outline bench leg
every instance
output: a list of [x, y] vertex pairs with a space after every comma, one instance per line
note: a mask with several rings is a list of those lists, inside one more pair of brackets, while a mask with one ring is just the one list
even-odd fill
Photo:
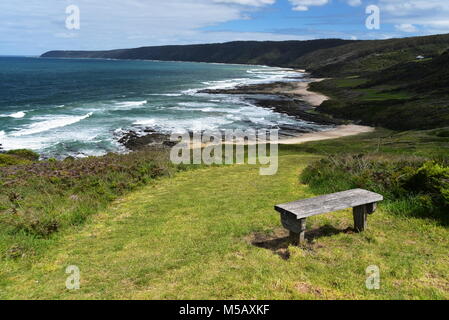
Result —
[[354, 222], [355, 230], [358, 232], [364, 232], [367, 227], [367, 221], [368, 209], [366, 205], [361, 205], [363, 206], [354, 207], [353, 210]]
[[306, 240], [305, 238], [306, 226], [306, 219], [300, 219], [299, 221], [300, 231], [301, 229], [300, 233], [295, 233], [297, 232], [290, 231], [290, 242], [294, 245], [301, 245], [305, 244]]
[[377, 209], [377, 203], [370, 203], [372, 204], [367, 204], [366, 206], [367, 214], [370, 215], [374, 213]]

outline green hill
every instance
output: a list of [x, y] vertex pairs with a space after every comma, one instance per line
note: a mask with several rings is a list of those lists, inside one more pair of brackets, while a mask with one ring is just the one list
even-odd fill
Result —
[[226, 43], [189, 45], [145, 47], [104, 51], [51, 51], [43, 54], [42, 57], [73, 58], [139, 59], [144, 60], [183, 61], [248, 64], [260, 64], [285, 67], [305, 68], [320, 76], [334, 76], [351, 74], [359, 72], [374, 71], [387, 68], [399, 63], [413, 60], [419, 55], [427, 57], [436, 57], [449, 48], [449, 34], [396, 39], [355, 41], [336, 39], [324, 39], [304, 41], [267, 41], [263, 42], [251, 41], [239, 41]]
[[418, 60], [402, 63], [393, 66], [376, 72], [366, 73], [361, 77], [356, 76], [329, 80], [313, 85], [314, 89], [325, 93], [334, 98], [322, 104], [318, 109], [322, 112], [346, 119], [359, 120], [366, 124], [386, 127], [397, 130], [428, 129], [449, 126], [449, 96], [446, 91], [449, 84], [449, 50], [432, 59]]
[[120, 59], [159, 60], [164, 61], [181, 61], [204, 62], [266, 65], [288, 67], [296, 67], [295, 61], [302, 56], [320, 49], [332, 48], [354, 42], [354, 41], [335, 39], [324, 39], [322, 40], [271, 42], [243, 41], [215, 44], [210, 44], [175, 46], [143, 47], [139, 48], [107, 51], [51, 51], [42, 55], [42, 57], [73, 58], [97, 58]]
[[303, 67], [311, 71], [317, 76], [331, 77], [344, 76], [382, 70], [393, 66], [400, 63], [409, 62], [415, 60], [417, 56], [423, 56], [429, 58], [437, 57], [449, 48], [449, 34], [429, 36], [397, 39], [362, 41], [356, 42], [333, 48], [321, 49], [309, 54], [305, 55], [296, 61], [299, 67]]
[[385, 70], [379, 71], [371, 75], [370, 80], [364, 87], [372, 87], [378, 85], [387, 84], [397, 86], [401, 88], [421, 93], [428, 95], [433, 94], [446, 94], [449, 83], [449, 49], [441, 55], [432, 59], [426, 59], [422, 61], [417, 60], [410, 62], [398, 64]]
[[313, 89], [329, 95], [332, 99], [324, 103], [317, 110], [341, 118], [355, 120], [367, 125], [380, 126], [396, 130], [430, 129], [449, 126], [449, 97], [447, 90], [449, 83], [449, 35], [438, 35], [436, 36], [361, 42], [324, 50], [320, 50], [311, 55], [306, 55], [300, 59], [315, 76], [333, 77], [326, 81], [312, 85]]

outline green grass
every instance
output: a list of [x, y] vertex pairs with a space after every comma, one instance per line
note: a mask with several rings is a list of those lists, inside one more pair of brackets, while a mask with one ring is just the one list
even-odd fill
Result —
[[314, 142], [298, 145], [284, 146], [283, 149], [292, 152], [305, 152], [324, 155], [358, 153], [381, 153], [399, 155], [405, 154], [429, 158], [436, 158], [447, 157], [449, 153], [449, 133], [447, 136], [448, 129], [441, 129], [417, 131], [396, 132], [387, 129], [377, 128], [375, 132], [363, 134], [332, 140]]
[[345, 95], [350, 91], [352, 96], [356, 97], [357, 100], [368, 101], [381, 101], [399, 99], [410, 99], [413, 95], [408, 92], [402, 91], [395, 91], [396, 87], [392, 86], [377, 86], [374, 88], [363, 88], [363, 86], [369, 80], [355, 76], [351, 77], [341, 78], [326, 80], [325, 84], [315, 83], [311, 86], [316, 89], [324, 91], [331, 96], [337, 99], [346, 98]]
[[[45, 253], [0, 262], [0, 298], [7, 299], [25, 298], [30, 299], [253, 299], [449, 299], [448, 240], [449, 230], [437, 220], [407, 215], [407, 203], [404, 203], [405, 213], [390, 212], [387, 204], [381, 204], [379, 210], [369, 218], [369, 231], [359, 234], [351, 233], [352, 217], [350, 209], [309, 219], [309, 244], [303, 248], [290, 247], [282, 240], [286, 235], [280, 226], [279, 217], [273, 209], [273, 205], [315, 195], [309, 187], [300, 183], [299, 176], [304, 169], [323, 156], [304, 152], [319, 149], [323, 155], [345, 145], [355, 150], [377, 150], [377, 138], [387, 132], [382, 131], [361, 136], [282, 148], [278, 175], [272, 176], [260, 176], [258, 167], [246, 165], [215, 167], [177, 173], [174, 177], [150, 181], [148, 185], [119, 198], [98, 214], [89, 216], [85, 224], [62, 231], [50, 239]], [[66, 275], [64, 271], [68, 265], [77, 265], [81, 271], [81, 290], [69, 292], [65, 287]], [[381, 290], [371, 291], [365, 288], [366, 268], [372, 265], [380, 266], [381, 273]], [[389, 132], [393, 137], [390, 144], [380, 147], [387, 155], [408, 151], [400, 139], [414, 139], [413, 133], [402, 137]], [[425, 141], [418, 147], [433, 149], [440, 143], [440, 138], [429, 133], [415, 133]]]
[[358, 89], [354, 91], [358, 93], [361, 95], [360, 100], [365, 101], [380, 101], [397, 100], [408, 99], [412, 97], [409, 93], [405, 92], [394, 92], [384, 91], [384, 89]]
[[0, 154], [0, 167], [4, 167], [14, 165], [21, 165], [30, 164], [33, 162], [31, 161], [26, 159], [20, 158], [14, 155], [8, 154]]
[[360, 78], [357, 76], [353, 76], [351, 77], [350, 77], [338, 79], [335, 80], [335, 86], [339, 88], [347, 88], [356, 87], [365, 83], [368, 80]]

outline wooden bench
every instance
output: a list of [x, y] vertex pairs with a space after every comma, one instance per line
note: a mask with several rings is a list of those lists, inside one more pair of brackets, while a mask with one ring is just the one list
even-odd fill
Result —
[[347, 191], [331, 194], [275, 206], [275, 210], [281, 214], [281, 220], [284, 227], [290, 231], [290, 239], [295, 244], [302, 244], [305, 242], [306, 220], [309, 217], [345, 209], [353, 208], [354, 222], [356, 231], [361, 232], [365, 230], [367, 226], [367, 216], [375, 212], [377, 208], [377, 203], [384, 200], [383, 196], [376, 193], [361, 189], [355, 189]]

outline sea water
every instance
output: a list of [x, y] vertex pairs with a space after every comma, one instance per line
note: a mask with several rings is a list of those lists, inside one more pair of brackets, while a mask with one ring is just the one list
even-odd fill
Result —
[[118, 141], [126, 130], [143, 131], [150, 128], [161, 132], [170, 133], [186, 130], [193, 131], [228, 129], [271, 129], [283, 125], [287, 125], [313, 131], [325, 129], [324, 127], [256, 106], [242, 96], [236, 95], [214, 95], [199, 93], [201, 89], [224, 89], [246, 84], [254, 84], [281, 81], [292, 81], [303, 74], [288, 69], [257, 66], [175, 62], [78, 59], [47, 59], [24, 57], [0, 57], [0, 143], [5, 150], [24, 148], [32, 149], [44, 155], [57, 157], [73, 156], [80, 157], [125, 151]]

